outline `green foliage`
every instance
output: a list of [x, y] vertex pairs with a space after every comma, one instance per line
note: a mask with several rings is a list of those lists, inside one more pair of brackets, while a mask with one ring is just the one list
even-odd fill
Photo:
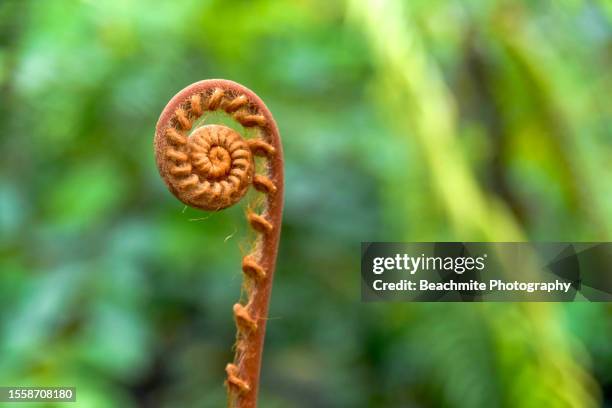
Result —
[[250, 243], [241, 207], [210, 215], [184, 207], [167, 192], [155, 169], [152, 151], [153, 128], [164, 105], [179, 89], [199, 79], [221, 77], [241, 82], [262, 96], [280, 124], [286, 158], [286, 212], [265, 353], [261, 399], [262, 407], [494, 407], [590, 407], [609, 402], [612, 387], [611, 308], [604, 304], [449, 304], [360, 304], [358, 295], [359, 241], [491, 240], [606, 241], [612, 236], [611, 112], [612, 8], [604, 1], [529, 2], [525, 1], [299, 1], [99, 1], [95, 2], [10, 0], [0, 3], [0, 232], [0, 385], [76, 385], [79, 407], [224, 406], [223, 367], [231, 358], [235, 336], [230, 307], [240, 294], [240, 257]]

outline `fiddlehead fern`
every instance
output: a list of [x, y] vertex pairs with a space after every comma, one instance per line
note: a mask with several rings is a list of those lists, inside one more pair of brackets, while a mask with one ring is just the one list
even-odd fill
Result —
[[[206, 80], [191, 85], [179, 92], [164, 109], [157, 124], [154, 144], [157, 165], [161, 176], [172, 193], [188, 206], [215, 211], [234, 205], [244, 196], [250, 185], [266, 196], [263, 212], [247, 211], [247, 220], [258, 236], [252, 253], [245, 256], [242, 262], [247, 298], [244, 303], [236, 303], [233, 308], [237, 329], [236, 353], [234, 362], [226, 366], [229, 407], [248, 408], [256, 407], [260, 368], [269, 302], [280, 234], [283, 200], [283, 158], [279, 132], [273, 117], [263, 102], [250, 90], [234, 82], [223, 80]], [[197, 127], [197, 122], [205, 113], [218, 110], [225, 112], [246, 129], [254, 129], [255, 136], [246, 140], [235, 130], [220, 124], [208, 124]], [[262, 156], [266, 162], [262, 174], [256, 174], [254, 156]]]

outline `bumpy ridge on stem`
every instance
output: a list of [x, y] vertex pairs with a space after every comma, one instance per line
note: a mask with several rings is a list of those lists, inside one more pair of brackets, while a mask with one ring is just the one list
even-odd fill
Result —
[[[242, 265], [248, 298], [246, 304], [236, 303], [233, 308], [237, 331], [236, 355], [234, 361], [226, 366], [229, 406], [233, 408], [256, 408], [261, 362], [268, 310], [279, 240], [282, 215], [284, 181], [282, 148], [278, 129], [272, 115], [260, 98], [248, 89], [234, 82], [225, 80], [204, 80], [188, 86], [172, 98], [163, 111], [157, 124], [154, 143], [157, 166], [161, 176], [171, 192], [185, 204], [201, 209], [216, 211], [233, 205], [243, 197], [251, 185], [266, 196], [265, 207], [261, 215], [249, 210], [247, 214], [247, 222], [258, 234], [255, 250], [243, 258]], [[209, 124], [192, 129], [197, 120], [207, 111], [223, 110], [245, 128], [255, 128], [258, 137], [244, 140], [237, 131], [223, 125]], [[268, 161], [265, 174], [255, 174], [254, 156], [261, 156]]]

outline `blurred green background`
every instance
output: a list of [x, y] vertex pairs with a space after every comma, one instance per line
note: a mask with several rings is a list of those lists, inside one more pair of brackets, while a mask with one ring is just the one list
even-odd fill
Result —
[[360, 241], [609, 241], [612, 236], [612, 3], [604, 0], [512, 1], [423, 0], [271, 1], [2, 0], [0, 12], [0, 385], [76, 385], [79, 407], [225, 407], [224, 365], [231, 360], [235, 332], [231, 309], [241, 290], [240, 256], [250, 239], [244, 220], [244, 205], [213, 215], [186, 208], [165, 189], [154, 164], [152, 144], [155, 123], [166, 102], [184, 86], [205, 78], [228, 78], [257, 91], [274, 114], [282, 133], [286, 160], [286, 210], [265, 351], [260, 400], [261, 407], [612, 407], [612, 306], [605, 304], [361, 304], [359, 289]]

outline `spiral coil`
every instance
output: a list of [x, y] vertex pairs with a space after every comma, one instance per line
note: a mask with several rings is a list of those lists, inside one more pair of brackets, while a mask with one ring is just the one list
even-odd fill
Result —
[[233, 116], [235, 120], [246, 127], [265, 126], [266, 118], [250, 105], [246, 95], [235, 95], [217, 87], [208, 93], [196, 93], [175, 110], [161, 136], [156, 138], [156, 151], [157, 163], [160, 174], [173, 194], [187, 205], [205, 210], [214, 211], [226, 208], [238, 202], [245, 194], [252, 183], [258, 191], [274, 192], [274, 185], [266, 176], [258, 175], [253, 179], [254, 168], [253, 153], [267, 156], [276, 150], [265, 141], [256, 139], [246, 140], [236, 131], [226, 126], [215, 124], [201, 126], [192, 131], [192, 127], [196, 120], [206, 112], [221, 109]]

